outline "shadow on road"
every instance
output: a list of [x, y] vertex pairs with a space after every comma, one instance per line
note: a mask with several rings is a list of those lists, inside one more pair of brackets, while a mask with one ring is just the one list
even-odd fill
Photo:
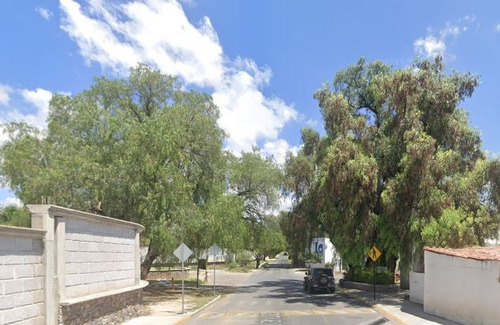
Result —
[[319, 292], [311, 294], [303, 290], [303, 284], [301, 280], [297, 280], [289, 279], [291, 280], [273, 281], [263, 281], [259, 283], [257, 287], [265, 287], [272, 288], [268, 294], [259, 296], [260, 298], [271, 299], [278, 299], [284, 301], [289, 304], [300, 303], [310, 304], [319, 307], [326, 307], [333, 306], [340, 302], [341, 302], [345, 305], [346, 303], [352, 307], [364, 307], [365, 305], [350, 297], [339, 293], [333, 293], [335, 294]]

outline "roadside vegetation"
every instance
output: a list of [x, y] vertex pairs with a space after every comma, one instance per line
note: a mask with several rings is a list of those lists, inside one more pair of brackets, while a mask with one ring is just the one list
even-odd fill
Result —
[[[302, 145], [298, 151], [289, 152], [283, 167], [256, 147], [250, 152], [234, 153], [224, 150], [226, 135], [218, 124], [220, 111], [208, 94], [185, 88], [178, 79], [141, 64], [131, 69], [127, 79], [98, 78], [85, 90], [75, 95], [55, 94], [50, 102], [47, 131], [22, 123], [10, 123], [2, 126], [8, 139], [0, 149], [0, 181], [9, 187], [24, 204], [50, 203], [140, 223], [146, 227], [140, 242], [149, 247], [140, 271], [146, 279], [156, 259], [175, 261], [172, 252], [183, 241], [198, 257], [213, 243], [238, 255], [236, 261], [226, 267], [239, 271], [260, 267], [266, 257], [287, 250], [296, 266], [312, 262], [314, 257], [307, 254], [313, 237], [329, 236], [353, 276], [370, 280], [364, 269], [371, 266], [366, 252], [375, 244], [383, 254], [377, 264], [386, 266], [393, 275], [399, 258], [403, 287], [407, 286], [409, 270], [423, 271], [423, 246], [459, 247], [484, 244], [486, 239], [497, 235], [500, 224], [500, 160], [482, 151], [480, 132], [469, 124], [467, 112], [460, 106], [474, 94], [480, 78], [472, 74], [447, 71], [439, 55], [434, 61], [417, 59], [410, 67], [396, 69], [380, 61], [368, 62], [363, 59], [336, 74], [334, 80], [314, 93], [323, 117], [325, 135], [307, 127], [301, 130]], [[29, 214], [25, 208], [5, 207], [0, 211], [0, 224], [29, 226]], [[291, 211], [279, 211], [282, 198], [291, 199]]]
[[[268, 241], [270, 231], [278, 234], [278, 245], [284, 245], [285, 241], [279, 229], [279, 222], [275, 221], [283, 179], [282, 171], [271, 157], [265, 157], [257, 147], [252, 151], [236, 155], [223, 149], [226, 134], [218, 125], [219, 111], [209, 95], [200, 92], [186, 90], [176, 77], [163, 74], [142, 63], [131, 69], [128, 79], [111, 79], [99, 76], [88, 89], [74, 95], [54, 94], [50, 103], [47, 131], [22, 123], [11, 123], [2, 126], [8, 139], [0, 149], [0, 175], [2, 183], [8, 185], [24, 204], [39, 204], [44, 202], [136, 222], [146, 226], [140, 242], [149, 247], [140, 272], [145, 279], [153, 263], [158, 257], [169, 258], [182, 241], [193, 250], [196, 256], [213, 244], [234, 251], [245, 248], [252, 252], [258, 264], [270, 250], [281, 250]], [[12, 221], [9, 216], [8, 224], [26, 225], [20, 220]]]
[[363, 59], [336, 74], [332, 84], [326, 84], [314, 94], [323, 116], [326, 133], [323, 137], [316, 131], [308, 128], [302, 129], [302, 148], [296, 153], [290, 153], [285, 166], [287, 185], [294, 200], [292, 211], [285, 214], [282, 224], [292, 258], [296, 262], [300, 262], [314, 237], [328, 236], [350, 269], [362, 269], [371, 265], [366, 255], [374, 244], [383, 254], [378, 263], [386, 265], [392, 274], [396, 267], [396, 259], [400, 260], [402, 287], [408, 287], [408, 274], [410, 269], [423, 272], [423, 246], [460, 247], [470, 245], [484, 245], [485, 239], [497, 236], [500, 223], [500, 159], [488, 156], [481, 148], [480, 132], [470, 125], [467, 112], [459, 106], [471, 97], [479, 84], [478, 77], [469, 73], [447, 72], [439, 55], [434, 61], [417, 59], [411, 67], [396, 69], [379, 61], [367, 62]]

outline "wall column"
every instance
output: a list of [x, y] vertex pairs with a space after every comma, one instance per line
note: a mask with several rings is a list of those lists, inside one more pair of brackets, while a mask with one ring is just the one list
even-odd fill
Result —
[[61, 301], [65, 299], [66, 273], [66, 265], [65, 242], [66, 232], [65, 227], [66, 225], [64, 217], [56, 217], [55, 220], [56, 224], [55, 237], [55, 259], [58, 295], [59, 297], [58, 301]]
[[45, 247], [43, 255], [44, 267], [44, 292], [45, 308], [44, 312], [45, 316], [45, 324], [50, 325], [54, 325], [58, 324], [59, 302], [57, 288], [54, 282], [56, 274], [55, 247], [55, 224], [54, 217], [50, 215], [48, 210], [49, 206], [40, 206], [28, 206], [32, 214], [32, 228], [45, 230], [46, 232], [44, 243]]

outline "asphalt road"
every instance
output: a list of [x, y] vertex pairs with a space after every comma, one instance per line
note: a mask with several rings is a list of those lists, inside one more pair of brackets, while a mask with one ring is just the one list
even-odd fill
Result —
[[238, 292], [230, 294], [220, 299], [214, 304], [192, 316], [186, 324], [235, 324], [239, 325], [256, 324], [312, 324], [316, 325], [325, 324], [363, 324], [367, 325], [392, 324], [371, 308], [346, 295], [337, 292], [333, 294], [321, 293], [310, 294], [304, 291], [302, 282], [304, 274], [295, 272], [293, 269], [281, 268], [287, 264], [287, 258], [283, 258], [276, 261], [270, 268], [252, 273], [239, 288]]

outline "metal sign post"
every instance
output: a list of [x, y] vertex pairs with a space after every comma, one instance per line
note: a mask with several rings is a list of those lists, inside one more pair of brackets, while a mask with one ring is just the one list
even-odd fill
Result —
[[214, 260], [213, 261], [214, 278], [213, 285], [213, 290], [215, 296], [215, 275], [216, 277], [215, 262], [216, 256], [222, 253], [222, 249], [216, 244], [213, 244], [209, 249], [209, 255], [213, 255]]
[[375, 265], [373, 265], [373, 300], [376, 300], [376, 282], [375, 280], [376, 276], [375, 269]]
[[[381, 252], [379, 251], [377, 247], [373, 246], [370, 250], [370, 251], [368, 255], [372, 260], [374, 262], [381, 256]], [[375, 265], [373, 262], [373, 299], [376, 300], [376, 278]]]
[[182, 289], [182, 314], [184, 314], [184, 262], [193, 252], [183, 243], [181, 243], [178, 248], [174, 251], [174, 255], [179, 258], [180, 261], [181, 259], [181, 269]]

